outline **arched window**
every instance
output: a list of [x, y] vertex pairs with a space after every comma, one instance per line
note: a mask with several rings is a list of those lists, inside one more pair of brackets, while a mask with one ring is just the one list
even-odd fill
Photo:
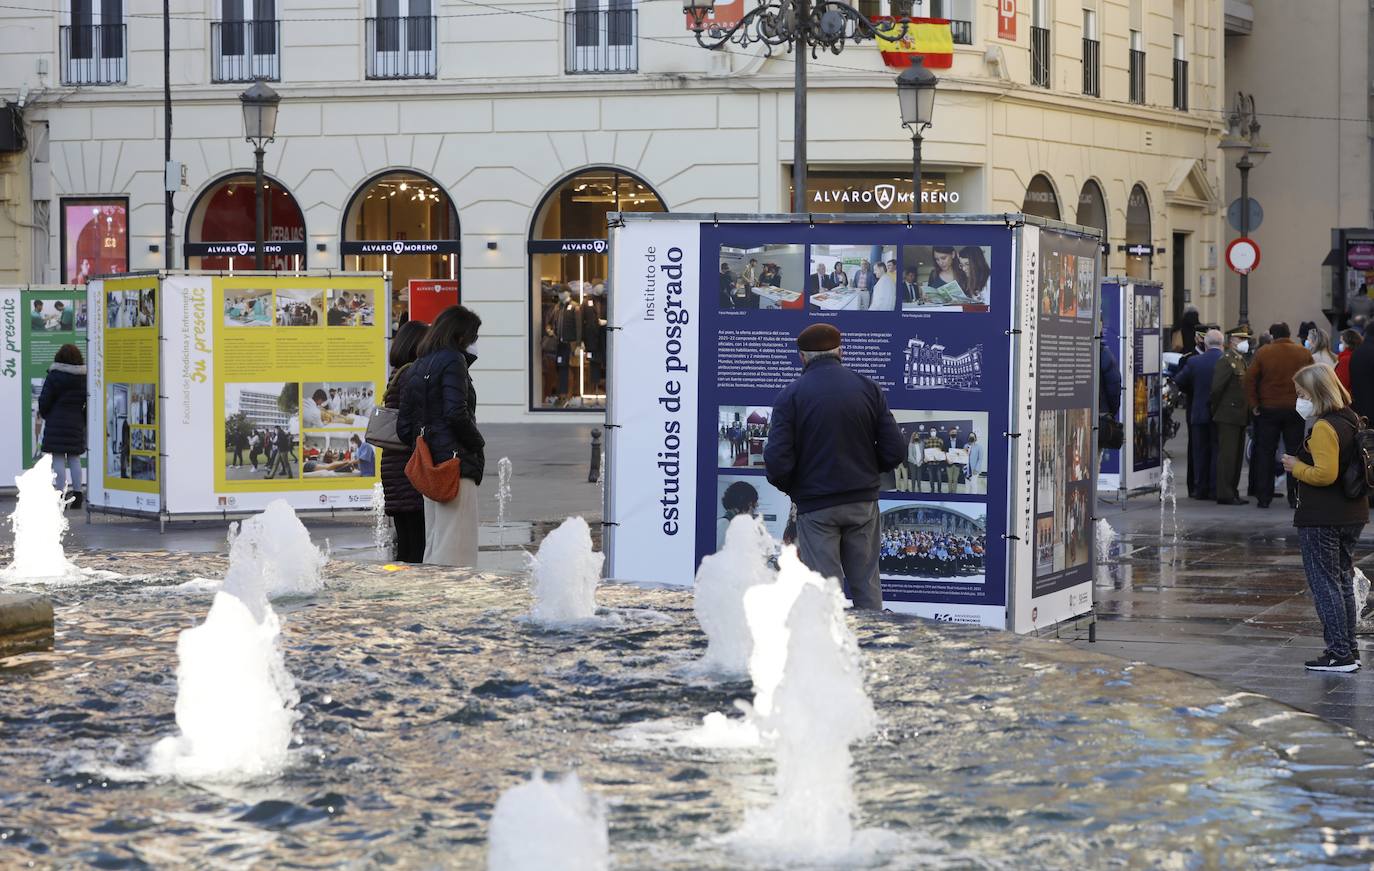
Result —
[[1053, 220], [1061, 220], [1061, 213], [1058, 198], [1054, 186], [1047, 175], [1041, 173], [1035, 175], [1028, 186], [1023, 201], [1022, 209], [1023, 213]]
[[1137, 183], [1132, 189], [1128, 199], [1126, 215], [1125, 240], [1128, 252], [1126, 274], [1129, 278], [1147, 279], [1151, 277], [1151, 254], [1130, 253], [1134, 246], [1137, 251], [1152, 250], [1152, 236], [1150, 208], [1148, 194], [1144, 186]]
[[605, 280], [608, 273], [606, 213], [612, 212], [666, 212], [662, 198], [641, 178], [616, 168], [591, 168], [560, 181], [545, 196], [535, 214], [528, 245], [531, 281], [531, 408], [580, 410], [605, 407], [605, 324], [606, 320]]
[[1104, 196], [1101, 188], [1096, 181], [1089, 179], [1084, 184], [1080, 193], [1075, 221], [1080, 225], [1095, 228], [1101, 231], [1103, 235], [1103, 243], [1107, 244], [1109, 240], [1108, 215]]
[[[184, 252], [187, 267], [193, 269], [226, 270], [255, 269], [256, 221], [255, 176], [244, 171], [225, 177], [202, 192], [190, 209]], [[264, 183], [264, 229], [265, 269], [277, 271], [293, 271], [303, 269], [306, 249], [304, 216], [294, 196], [277, 179], [265, 178]]]
[[458, 216], [449, 196], [438, 182], [418, 172], [406, 170], [388, 172], [373, 178], [354, 194], [345, 212], [340, 250], [343, 268], [357, 271], [392, 271], [391, 325], [393, 329], [409, 317], [410, 305], [409, 287], [413, 280], [432, 285], [434, 281], [449, 282], [457, 298], [461, 241]]

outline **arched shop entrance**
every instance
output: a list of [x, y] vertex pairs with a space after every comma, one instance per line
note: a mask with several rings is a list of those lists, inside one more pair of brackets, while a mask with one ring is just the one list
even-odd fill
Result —
[[606, 317], [605, 280], [608, 273], [606, 213], [611, 212], [664, 212], [666, 207], [647, 182], [630, 173], [612, 168], [594, 168], [581, 171], [557, 184], [546, 194], [537, 211], [528, 245], [531, 281], [531, 406], [533, 410], [602, 408], [605, 404], [605, 325]]
[[1151, 279], [1151, 263], [1153, 252], [1151, 220], [1148, 193], [1142, 184], [1136, 184], [1131, 190], [1127, 204], [1125, 238], [1127, 257], [1126, 275], [1131, 278], [1144, 279]]
[[1034, 175], [1024, 196], [1022, 209], [1023, 213], [1057, 221], [1061, 219], [1061, 214], [1059, 202], [1056, 191], [1049, 177], [1042, 173]]
[[1102, 189], [1096, 181], [1089, 179], [1084, 184], [1080, 192], [1075, 221], [1080, 225], [1095, 228], [1101, 230], [1104, 256], [1109, 242], [1108, 214]]
[[409, 318], [411, 282], [424, 282], [426, 287], [450, 286], [457, 298], [460, 250], [460, 231], [457, 213], [446, 191], [434, 180], [417, 172], [407, 170], [384, 173], [372, 179], [354, 194], [346, 209], [340, 249], [343, 268], [355, 271], [392, 271], [391, 324], [393, 328]]
[[[192, 205], [183, 249], [186, 265], [190, 269], [225, 270], [251, 270], [255, 268], [255, 179], [251, 173], [238, 173], [226, 177], [206, 188]], [[304, 267], [306, 249], [305, 225], [301, 209], [292, 194], [275, 179], [267, 178], [264, 184], [264, 228], [265, 268], [274, 271], [298, 271]]]

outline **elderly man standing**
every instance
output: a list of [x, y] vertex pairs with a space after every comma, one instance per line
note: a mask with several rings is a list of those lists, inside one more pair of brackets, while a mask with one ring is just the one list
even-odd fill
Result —
[[[1252, 460], [1257, 507], [1268, 508], [1274, 494], [1275, 458], [1280, 436], [1283, 440], [1285, 453], [1296, 456], [1304, 440], [1304, 421], [1295, 409], [1297, 396], [1293, 378], [1298, 370], [1313, 363], [1313, 358], [1306, 349], [1292, 341], [1289, 326], [1282, 321], [1272, 325], [1269, 332], [1275, 340], [1257, 351], [1244, 379], [1247, 399], [1255, 417], [1254, 450]], [[1297, 481], [1288, 473], [1286, 490], [1289, 506], [1296, 508]]]
[[1224, 505], [1247, 505], [1249, 500], [1240, 498], [1238, 491], [1241, 468], [1244, 454], [1245, 432], [1249, 417], [1243, 384], [1247, 367], [1245, 356], [1249, 349], [1250, 333], [1248, 327], [1240, 326], [1228, 331], [1228, 345], [1214, 371], [1210, 389], [1209, 408], [1217, 446], [1215, 473], [1217, 503]]
[[818, 323], [804, 329], [797, 340], [804, 372], [777, 396], [764, 453], [768, 481], [796, 502], [798, 543], [802, 561], [820, 574], [837, 578], [856, 608], [878, 610], [882, 607], [879, 567], [880, 522], [878, 504], [880, 474], [893, 470], [905, 457], [905, 444], [880, 387], [873, 381], [841, 365], [841, 333], [829, 323]]
[[1216, 367], [1222, 355], [1223, 337], [1219, 329], [1211, 328], [1204, 335], [1204, 352], [1190, 358], [1177, 377], [1176, 385], [1189, 396], [1189, 446], [1190, 480], [1194, 482], [1193, 498], [1204, 500], [1217, 499], [1216, 474], [1216, 456], [1217, 444], [1210, 408], [1211, 388]]

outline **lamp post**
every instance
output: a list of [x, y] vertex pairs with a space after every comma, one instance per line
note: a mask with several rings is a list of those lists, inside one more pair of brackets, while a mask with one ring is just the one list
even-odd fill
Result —
[[[1248, 178], [1250, 170], [1261, 164], [1272, 150], [1260, 137], [1260, 126], [1255, 108], [1254, 97], [1241, 92], [1237, 96], [1234, 108], [1228, 117], [1228, 130], [1218, 145], [1229, 156], [1237, 159], [1236, 166], [1240, 173], [1241, 184], [1239, 234], [1243, 238], [1249, 235], [1249, 199]], [[1248, 273], [1240, 275], [1239, 324], [1248, 327]]]
[[[715, 0], [683, 0], [683, 12], [692, 18], [692, 29], [699, 45], [710, 50], [719, 50], [733, 43], [743, 48], [755, 43], [763, 44], [766, 54], [771, 55], [775, 47], [786, 46], [787, 51], [794, 52], [794, 109], [793, 212], [805, 212], [807, 155], [806, 52], [809, 48], [814, 59], [822, 49], [838, 56], [848, 42], [879, 38], [879, 32], [869, 20], [847, 3], [834, 0], [761, 0], [734, 25], [706, 27], [705, 18], [714, 12]], [[908, 22], [902, 21], [884, 29], [883, 38], [899, 41], [906, 36]]]
[[924, 66], [922, 56], [916, 56], [909, 67], [896, 77], [902, 122], [903, 126], [911, 132], [913, 148], [913, 212], [918, 213], [922, 211], [922, 185], [921, 178], [923, 131], [931, 125], [936, 88], [938, 84], [938, 77]]
[[264, 230], [265, 220], [264, 175], [264, 149], [266, 144], [273, 141], [280, 97], [259, 78], [250, 88], [240, 95], [244, 115], [245, 139], [255, 147], [255, 270], [265, 270]]

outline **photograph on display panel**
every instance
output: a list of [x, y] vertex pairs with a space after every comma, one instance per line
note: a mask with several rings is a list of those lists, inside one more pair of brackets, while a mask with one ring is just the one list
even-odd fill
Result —
[[156, 390], [153, 384], [110, 383], [106, 385], [105, 408], [105, 477], [110, 478], [151, 481], [156, 479], [156, 447], [136, 447], [133, 435], [138, 427], [156, 428]]
[[271, 290], [260, 290], [244, 289], [225, 294], [223, 303], [224, 313], [224, 325], [230, 327], [253, 326], [271, 326], [272, 320], [273, 295]]
[[884, 595], [902, 592], [902, 582], [930, 582], [981, 585], [986, 581], [987, 506], [979, 502], [925, 502], [880, 500], [880, 576], [884, 583]]
[[892, 411], [907, 448], [906, 459], [892, 474], [895, 480], [883, 489], [901, 492], [939, 494], [984, 494], [987, 490], [986, 470], [987, 412], [921, 411], [900, 409]]
[[744, 248], [725, 246], [719, 247], [719, 311], [724, 312], [751, 310], [803, 310], [803, 289], [806, 272], [804, 246], [771, 244]]
[[276, 325], [282, 327], [317, 326], [324, 323], [324, 291], [311, 289], [280, 289], [275, 293]]
[[85, 314], [86, 306], [84, 302], [78, 307], [76, 301], [69, 299], [34, 299], [30, 306], [30, 331], [37, 333], [71, 333], [85, 328]]
[[302, 427], [307, 430], [324, 428], [365, 429], [375, 406], [375, 396], [374, 385], [370, 382], [305, 382], [302, 394]]
[[348, 433], [306, 433], [303, 438], [301, 473], [306, 478], [335, 477], [374, 477], [376, 473], [376, 450], [363, 440], [364, 433], [359, 431]]
[[301, 468], [299, 438], [300, 384], [291, 382], [269, 382], [265, 383], [229, 383], [224, 385], [225, 480], [230, 481], [293, 479], [298, 477]]
[[809, 245], [808, 269], [805, 288], [808, 306], [811, 310], [854, 312], [866, 311], [888, 312], [897, 310], [897, 250], [895, 245]]
[[796, 542], [795, 516], [790, 498], [774, 487], [761, 475], [722, 474], [717, 477], [715, 521], [715, 550], [719, 550], [724, 544], [725, 533], [731, 520], [742, 513], [760, 518], [773, 540], [782, 544], [791, 544]]
[[142, 290], [111, 291], [106, 294], [106, 327], [112, 329], [156, 327], [156, 290], [152, 289]]
[[348, 327], [373, 326], [375, 314], [375, 294], [369, 290], [329, 290], [327, 294], [327, 325], [331, 327], [344, 326]]
[[906, 311], [939, 312], [989, 312], [991, 288], [991, 246], [944, 246], [902, 245], [901, 250], [901, 274], [898, 278], [901, 308]]
[[923, 337], [918, 334], [908, 339], [905, 346], [902, 375], [904, 386], [909, 390], [954, 390], [975, 392], [982, 390], [982, 370], [983, 348], [982, 343], [964, 347], [947, 345], [936, 336]]
[[719, 468], [736, 468], [741, 467], [764, 468], [763, 452], [767, 441], [769, 424], [773, 411], [769, 406], [720, 406], [718, 414], [718, 447], [717, 460]]

